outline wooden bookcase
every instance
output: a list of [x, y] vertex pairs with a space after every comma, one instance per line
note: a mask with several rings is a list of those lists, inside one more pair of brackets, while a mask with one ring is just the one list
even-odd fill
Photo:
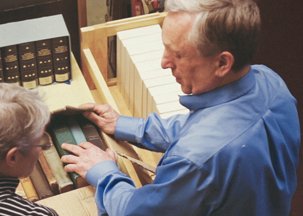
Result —
[[[108, 64], [108, 57], [109, 53], [107, 44], [110, 37], [116, 36], [117, 32], [129, 29], [141, 27], [151, 25], [158, 24], [162, 25], [163, 20], [166, 14], [167, 13], [161, 12], [163, 13], [156, 13], [117, 20], [91, 26], [80, 28], [81, 42], [80, 46], [81, 50], [81, 65], [83, 74], [87, 81], [90, 89], [95, 89], [94, 83], [89, 72], [90, 65], [96, 64], [96, 65], [104, 79], [108, 83], [115, 82], [115, 80], [111, 80], [109, 75]], [[89, 53], [91, 53], [95, 63], [88, 58]]]

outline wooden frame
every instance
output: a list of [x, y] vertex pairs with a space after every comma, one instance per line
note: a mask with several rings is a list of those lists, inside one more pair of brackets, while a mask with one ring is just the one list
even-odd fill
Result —
[[112, 81], [109, 79], [108, 70], [108, 38], [116, 35], [118, 31], [141, 27], [151, 25], [158, 24], [162, 25], [163, 20], [166, 14], [167, 13], [162, 13], [156, 13], [140, 16], [134, 17], [118, 20], [86, 27], [80, 29], [81, 33], [80, 37], [81, 43], [81, 60], [82, 70], [83, 74], [87, 81], [90, 88], [94, 89], [95, 87], [88, 73], [88, 69], [84, 61], [86, 59], [84, 50], [89, 48], [106, 82], [109, 83]]
[[[155, 13], [153, 14], [145, 15], [108, 22], [103, 24], [99, 24], [83, 28], [81, 28], [81, 55], [82, 71], [85, 78], [98, 103], [105, 103], [111, 105], [114, 109], [123, 114], [130, 115], [128, 108], [125, 103], [120, 91], [116, 84], [116, 79], [110, 79], [108, 73], [108, 53], [107, 42], [109, 37], [114, 36], [120, 31], [158, 24], [162, 25], [166, 13]], [[109, 147], [115, 151], [125, 154], [129, 157], [141, 160], [147, 167], [156, 167], [161, 155], [161, 154], [138, 148], [128, 144], [127, 142], [120, 142], [118, 143], [113, 139], [105, 134], [104, 135], [105, 140]], [[135, 182], [144, 184], [150, 182], [150, 179], [154, 177], [154, 173], [149, 172], [136, 164], [132, 163], [133, 166], [128, 166], [129, 160], [125, 158], [124, 163], [127, 173], [132, 173], [132, 177]]]

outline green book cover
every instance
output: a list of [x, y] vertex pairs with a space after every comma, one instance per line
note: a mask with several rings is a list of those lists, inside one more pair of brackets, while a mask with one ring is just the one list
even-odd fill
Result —
[[67, 119], [67, 123], [70, 130], [75, 140], [76, 144], [79, 144], [83, 142], [86, 142], [87, 140], [80, 126], [77, 121], [75, 116], [68, 116]]
[[[62, 149], [61, 145], [64, 143], [74, 144], [77, 145], [77, 143], [67, 123], [67, 119], [61, 118], [55, 118], [57, 119], [53, 119], [51, 126], [51, 133], [53, 137], [54, 144], [61, 158], [64, 155], [70, 154], [70, 153]], [[87, 183], [81, 176], [74, 172], [69, 172], [70, 177], [73, 182], [75, 187], [78, 188], [87, 185]]]

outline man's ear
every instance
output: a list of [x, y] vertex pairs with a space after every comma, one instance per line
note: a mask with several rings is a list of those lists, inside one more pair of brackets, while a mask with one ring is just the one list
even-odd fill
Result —
[[15, 165], [18, 161], [18, 155], [19, 153], [17, 147], [14, 147], [10, 149], [7, 153], [5, 158], [7, 165], [11, 167]]
[[218, 56], [218, 68], [216, 72], [216, 74], [218, 77], [222, 77], [226, 76], [229, 72], [231, 72], [233, 64], [234, 64], [234, 57], [231, 53], [227, 51], [222, 51]]

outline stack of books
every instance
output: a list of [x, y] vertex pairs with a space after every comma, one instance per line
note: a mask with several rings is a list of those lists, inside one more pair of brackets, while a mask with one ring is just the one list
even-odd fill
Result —
[[15, 83], [19, 84], [26, 88], [34, 88], [40, 85], [48, 85], [54, 82], [65, 82], [71, 79], [70, 46], [70, 37], [62, 15], [55, 15], [36, 19], [32, 19], [16, 22], [8, 23], [0, 25], [0, 35], [2, 35], [0, 42], [0, 82]]
[[69, 173], [64, 170], [64, 165], [60, 159], [62, 156], [69, 153], [65, 151], [61, 148], [62, 143], [68, 143], [77, 145], [87, 141], [92, 143], [105, 151], [106, 147], [100, 135], [96, 126], [85, 118], [80, 114], [76, 115], [57, 115], [53, 117], [50, 124], [41, 141], [41, 144], [51, 144], [50, 148], [42, 151], [38, 161], [29, 177], [20, 179], [21, 185], [18, 190], [26, 198], [32, 201], [40, 200], [59, 194], [70, 191], [74, 189], [81, 188], [89, 184], [80, 176], [76, 173]]
[[123, 96], [133, 116], [140, 117], [145, 117], [152, 112], [157, 112], [161, 117], [165, 118], [175, 114], [187, 113], [189, 111], [179, 103], [179, 95], [182, 94], [181, 87], [175, 80], [170, 69], [161, 69], [161, 60], [164, 50], [161, 34], [162, 31], [160, 25], [152, 25], [118, 32], [117, 35], [117, 73], [118, 85]]

